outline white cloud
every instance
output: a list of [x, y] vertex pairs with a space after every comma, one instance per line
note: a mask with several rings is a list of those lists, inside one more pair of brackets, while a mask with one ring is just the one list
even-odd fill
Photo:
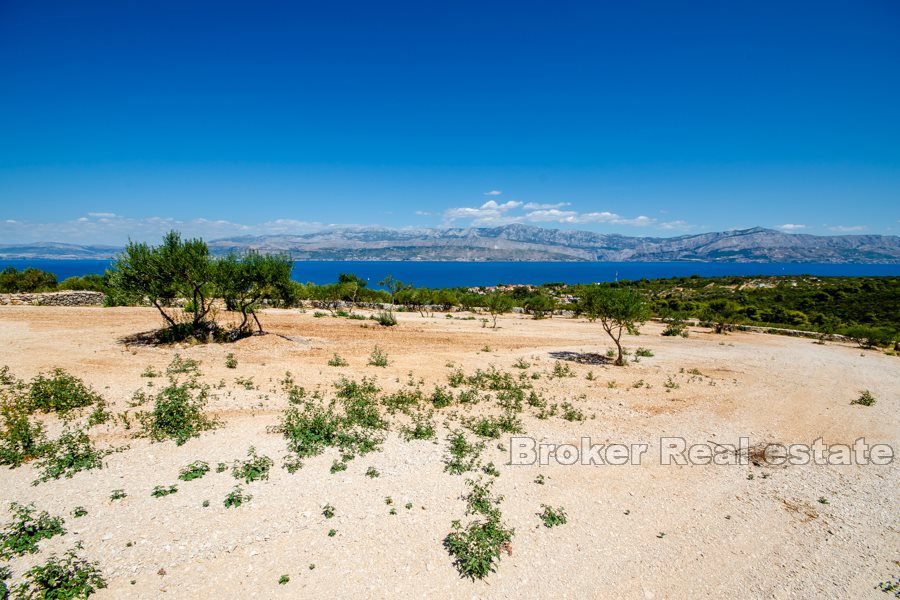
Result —
[[675, 221], [664, 222], [659, 224], [659, 228], [665, 230], [688, 230], [693, 228], [693, 226], [683, 220], [673, 220]]
[[805, 229], [807, 225], [801, 224], [788, 223], [778, 226], [778, 228], [787, 231], [792, 231], [796, 230]]
[[572, 205], [568, 202], [550, 203], [538, 203], [530, 202], [525, 204], [524, 204], [523, 208], [527, 210], [554, 209], [556, 209]]
[[834, 232], [842, 233], [846, 233], [859, 232], [863, 231], [867, 228], [861, 225], [847, 226], [840, 225], [838, 226], [832, 226], [827, 228]]
[[487, 196], [498, 196], [502, 195], [502, 191], [498, 190], [490, 190], [492, 191], [485, 192], [484, 195]]

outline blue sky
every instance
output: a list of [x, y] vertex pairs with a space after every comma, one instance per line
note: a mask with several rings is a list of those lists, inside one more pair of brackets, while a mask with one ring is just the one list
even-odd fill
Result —
[[636, 235], [668, 236], [757, 225], [805, 233], [900, 233], [900, 6], [896, 0], [843, 2], [384, 2], [9, 2], [0, 2], [0, 243], [46, 240], [105, 243], [154, 238], [170, 227], [205, 236], [303, 232], [336, 225], [429, 226], [489, 226], [512, 222]]

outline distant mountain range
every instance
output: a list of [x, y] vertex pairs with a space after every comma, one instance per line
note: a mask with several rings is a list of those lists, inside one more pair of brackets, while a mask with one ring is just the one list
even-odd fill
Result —
[[[372, 228], [344, 228], [306, 234], [233, 237], [209, 241], [210, 250], [216, 254], [252, 249], [268, 252], [288, 253], [297, 260], [471, 261], [583, 261], [638, 262], [661, 261], [737, 262], [896, 263], [900, 263], [900, 237], [877, 235], [820, 236], [788, 233], [762, 228], [716, 232], [667, 238], [637, 237], [570, 230], [550, 229], [514, 224], [494, 228], [402, 229]], [[113, 246], [85, 246], [55, 243], [0, 245], [0, 258], [69, 259], [111, 259], [121, 249]]]

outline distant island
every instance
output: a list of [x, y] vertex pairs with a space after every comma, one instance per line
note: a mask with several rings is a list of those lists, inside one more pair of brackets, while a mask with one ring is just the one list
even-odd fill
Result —
[[[209, 241], [210, 250], [217, 255], [253, 249], [265, 252], [288, 253], [294, 260], [461, 261], [660, 262], [671, 261], [762, 263], [900, 263], [900, 236], [856, 235], [822, 236], [789, 233], [758, 227], [747, 229], [669, 237], [637, 237], [572, 230], [552, 229], [513, 224], [491, 228], [421, 228], [399, 229], [368, 227], [337, 228], [313, 233], [234, 237]], [[28, 244], [0, 244], [0, 259], [111, 259], [120, 251], [121, 247], [44, 242]]]

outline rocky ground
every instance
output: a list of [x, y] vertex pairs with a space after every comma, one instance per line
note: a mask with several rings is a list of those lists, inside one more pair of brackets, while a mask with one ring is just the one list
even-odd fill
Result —
[[[802, 443], [852, 444], [859, 438], [896, 447], [900, 439], [899, 358], [844, 345], [748, 332], [719, 336], [697, 329], [687, 338], [660, 337], [661, 326], [648, 323], [640, 337], [626, 337], [628, 348], [646, 347], [654, 354], [623, 367], [566, 360], [584, 353], [604, 354], [611, 345], [599, 325], [578, 319], [533, 320], [520, 314], [502, 317], [495, 331], [465, 313], [429, 317], [401, 312], [397, 328], [291, 310], [269, 310], [261, 317], [269, 333], [230, 344], [166, 347], [126, 346], [121, 339], [161, 325], [154, 309], [5, 306], [0, 308], [0, 363], [23, 380], [58, 366], [83, 379], [105, 398], [113, 415], [142, 410], [129, 404], [138, 389], [153, 394], [165, 379], [141, 377], [149, 366], [163, 373], [175, 354], [200, 361], [201, 379], [212, 386], [208, 409], [222, 425], [182, 445], [139, 438], [117, 418], [89, 430], [99, 448], [128, 448], [105, 457], [103, 468], [32, 486], [40, 471], [32, 464], [0, 472], [0, 503], [29, 503], [65, 519], [66, 534], [41, 542], [39, 553], [9, 560], [15, 584], [26, 569], [83, 542], [82, 556], [97, 562], [109, 586], [95, 597], [175, 598], [330, 597], [347, 596], [685, 598], [888, 598], [876, 585], [900, 576], [898, 465], [661, 465], [660, 438], [681, 437], [689, 444]], [[516, 531], [494, 572], [479, 582], [461, 577], [443, 544], [454, 520], [466, 520], [466, 476], [444, 472], [448, 432], [478, 414], [497, 413], [493, 402], [435, 410], [436, 439], [406, 441], [397, 433], [410, 417], [397, 412], [381, 450], [351, 459], [345, 471], [330, 472], [340, 452], [330, 448], [291, 474], [283, 466], [288, 451], [278, 426], [290, 402], [280, 383], [289, 371], [296, 384], [331, 399], [337, 379], [372, 377], [384, 394], [420, 387], [427, 395], [458, 369], [467, 374], [492, 366], [526, 382], [550, 404], [571, 406], [552, 415], [529, 407], [520, 414], [527, 437], [551, 443], [649, 444], [640, 465], [509, 465], [510, 433], [486, 442], [481, 463], [494, 462], [504, 522]], [[268, 479], [243, 485], [253, 499], [235, 509], [222, 503], [237, 482], [229, 470], [217, 474], [214, 465], [244, 459], [250, 446], [275, 461]], [[542, 504], [565, 508], [567, 523], [547, 529], [538, 516]], [[178, 481], [179, 469], [196, 460], [208, 461], [213, 471], [194, 481]], [[388, 367], [366, 365], [376, 344], [388, 355]], [[873, 407], [850, 404], [866, 388], [878, 399]], [[154, 486], [177, 484], [177, 494], [152, 498]], [[41, 416], [51, 436], [62, 428], [56, 416]], [[350, 364], [338, 368], [327, 364], [336, 352]], [[109, 499], [116, 488], [128, 493], [124, 500]], [[88, 511], [82, 518], [70, 516], [76, 505]], [[322, 515], [325, 504], [335, 507], [333, 519]], [[225, 365], [230, 352], [238, 363], [233, 370]], [[365, 476], [372, 466], [381, 476]]]

